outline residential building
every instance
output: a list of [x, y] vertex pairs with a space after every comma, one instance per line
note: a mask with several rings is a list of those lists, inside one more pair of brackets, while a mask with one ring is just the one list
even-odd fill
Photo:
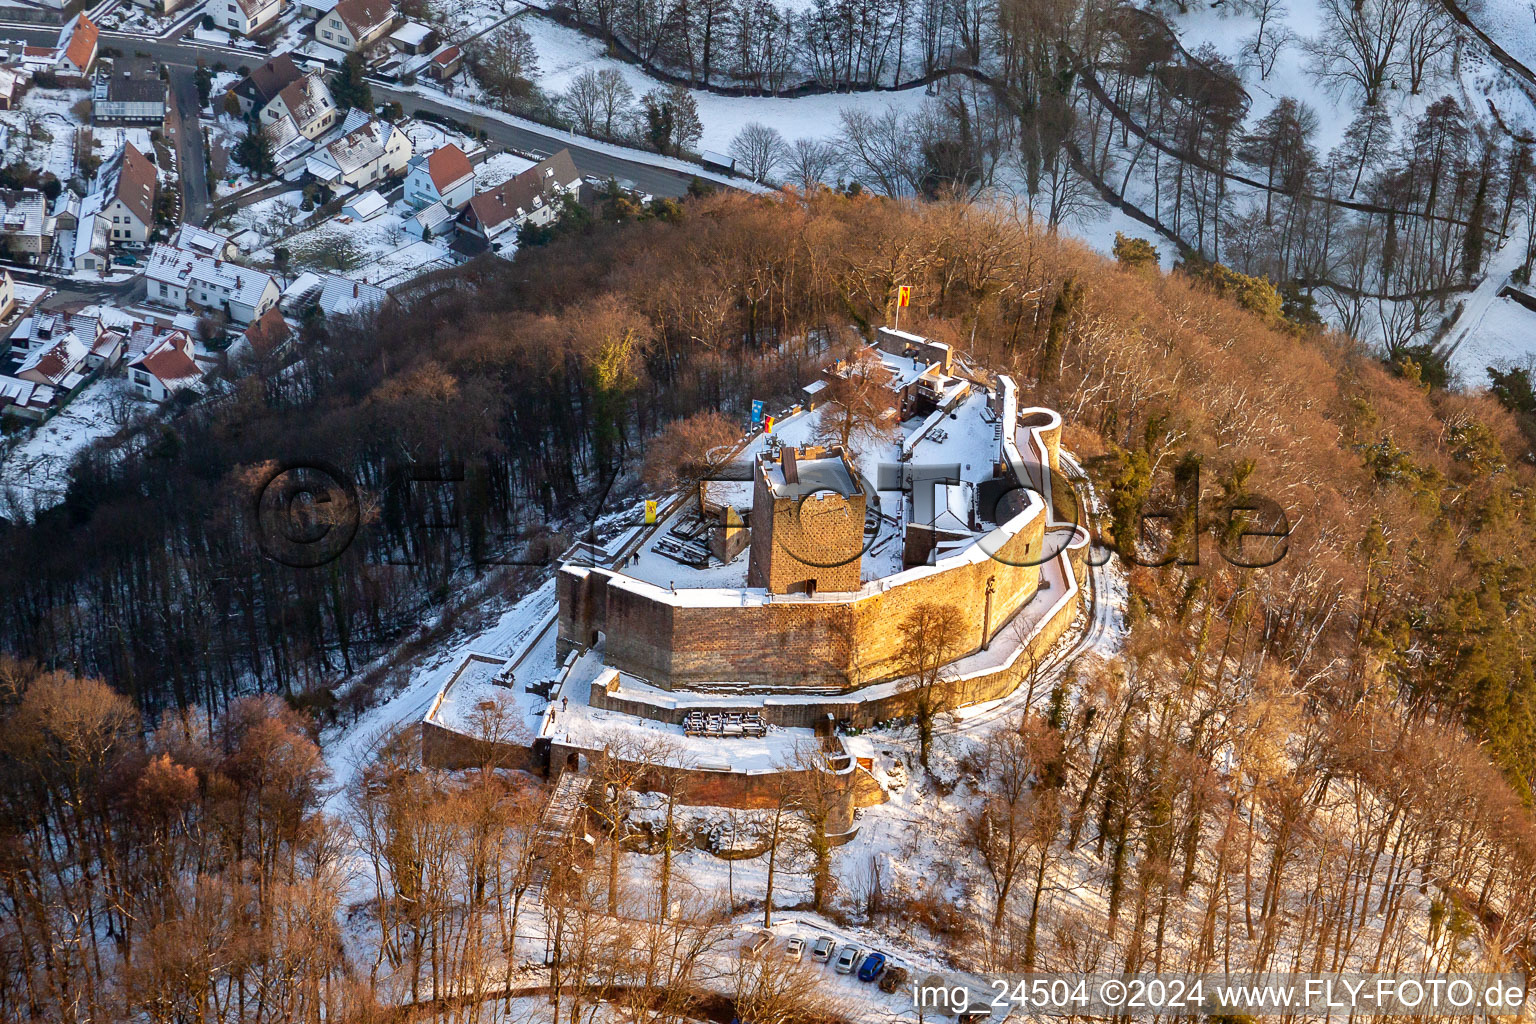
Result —
[[28, 264], [41, 263], [51, 251], [55, 230], [55, 220], [49, 213], [47, 200], [41, 191], [33, 189], [14, 190], [0, 189], [0, 247], [11, 259]]
[[252, 355], [258, 358], [275, 358], [282, 355], [292, 343], [293, 333], [278, 307], [274, 306], [250, 324], [244, 334], [244, 339]]
[[69, 334], [75, 335], [88, 350], [94, 347], [106, 330], [98, 317], [82, 314], [72, 314], [44, 311], [22, 318], [9, 338], [13, 357], [23, 358], [52, 346]]
[[87, 363], [91, 348], [71, 331], [67, 331], [47, 346], [41, 346], [30, 352], [23, 360], [14, 375], [18, 379], [68, 392], [79, 384], [88, 368]]
[[356, 119], [367, 118], [354, 127], [344, 127], [345, 134], [307, 158], [305, 166], [308, 173], [334, 187], [342, 185], [358, 188], [366, 187], [405, 171], [412, 153], [412, 145], [408, 137], [394, 125], [353, 111]]
[[256, 35], [276, 21], [282, 10], [282, 0], [213, 0], [204, 8], [221, 26], [231, 31], [248, 37]]
[[580, 177], [567, 149], [562, 151], [503, 183], [474, 195], [460, 218], [464, 231], [488, 244], [525, 224], [544, 225], [553, 220], [561, 207], [562, 197], [579, 189]]
[[[104, 196], [99, 216], [110, 221], [109, 238], [112, 245], [147, 242], [154, 225], [157, 193], [157, 176], [155, 166], [129, 142], [99, 170], [94, 191]], [[76, 232], [85, 229], [83, 220]]]
[[475, 171], [464, 151], [455, 144], [450, 143], [430, 152], [414, 156], [409, 163], [404, 195], [407, 202], [420, 211], [439, 201], [446, 207], [456, 211], [463, 208], [474, 193]]
[[412, 218], [418, 232], [424, 240], [443, 237], [453, 234], [455, 230], [456, 213], [439, 200], [423, 208]]
[[242, 116], [248, 116], [252, 110], [260, 110], [277, 97], [283, 89], [302, 78], [304, 74], [288, 54], [282, 54], [267, 61], [252, 71], [230, 90], [236, 97]]
[[277, 303], [281, 292], [271, 276], [259, 270], [164, 244], [157, 244], [152, 251], [144, 273], [147, 299], [173, 308], [223, 311], [233, 323], [245, 325], [256, 319]]
[[318, 305], [327, 317], [340, 317], [369, 312], [384, 304], [389, 297], [387, 292], [375, 286], [333, 275], [326, 275], [318, 297]]
[[97, 124], [131, 124], [163, 127], [168, 103], [168, 82], [160, 77], [158, 66], [152, 61], [140, 58], [120, 58], [109, 62], [103, 61], [98, 69], [93, 89], [92, 119]]
[[315, 23], [315, 38], [322, 43], [346, 51], [363, 52], [386, 37], [393, 28], [396, 16], [392, 4], [387, 0], [340, 0], [333, 9]]
[[78, 14], [67, 23], [61, 31], [57, 48], [58, 53], [55, 62], [55, 70], [62, 76], [87, 80], [97, 60], [99, 45], [99, 29], [85, 14]]
[[110, 265], [111, 225], [107, 218], [100, 216], [107, 196], [103, 193], [94, 192], [82, 198], [73, 200], [57, 220], [61, 231], [67, 221], [73, 221], [74, 235], [73, 250], [67, 255], [71, 267], [77, 271], [105, 272]]
[[274, 124], [287, 117], [299, 134], [312, 142], [337, 122], [339, 115], [333, 98], [320, 71], [310, 71], [281, 89], [278, 94], [262, 108], [260, 119], [263, 126]]
[[134, 390], [142, 396], [156, 402], [163, 401], [179, 390], [197, 386], [204, 374], [193, 356], [195, 349], [191, 336], [184, 330], [174, 329], [155, 337], [139, 355], [130, 357], [128, 372], [129, 381]]
[[9, 270], [4, 270], [0, 275], [0, 319], [9, 317], [16, 307], [15, 288], [13, 279]]

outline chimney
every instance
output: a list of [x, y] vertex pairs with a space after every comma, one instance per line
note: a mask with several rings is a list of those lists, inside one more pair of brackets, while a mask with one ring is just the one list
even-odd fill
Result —
[[787, 446], [782, 449], [781, 462], [786, 483], [794, 484], [799, 483], [796, 451], [792, 446]]
[[357, 298], [359, 294], [359, 288], [358, 284], [354, 281], [353, 292], [354, 298]]

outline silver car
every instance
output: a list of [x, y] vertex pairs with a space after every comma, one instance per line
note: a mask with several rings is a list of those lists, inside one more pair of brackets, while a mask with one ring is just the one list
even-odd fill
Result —
[[843, 947], [834, 966], [835, 971], [840, 974], [849, 974], [853, 972], [860, 958], [860, 950], [856, 945], [850, 944]]
[[829, 936], [820, 936], [813, 945], [811, 953], [813, 961], [824, 962], [829, 960], [836, 946], [835, 941]]

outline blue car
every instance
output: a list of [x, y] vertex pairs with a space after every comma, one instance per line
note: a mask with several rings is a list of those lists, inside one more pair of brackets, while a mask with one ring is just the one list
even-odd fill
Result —
[[866, 983], [875, 981], [884, 969], [888, 961], [884, 954], [877, 952], [872, 952], [866, 958], [860, 967], [858, 973], [859, 980]]

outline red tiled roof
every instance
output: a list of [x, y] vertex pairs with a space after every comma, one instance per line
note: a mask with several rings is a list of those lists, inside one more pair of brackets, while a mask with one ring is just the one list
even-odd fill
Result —
[[64, 55], [77, 67], [84, 69], [88, 67], [95, 52], [99, 36], [98, 27], [83, 14], [79, 14], [74, 30], [70, 36]]
[[467, 156], [457, 145], [450, 143], [430, 153], [427, 159], [428, 173], [440, 194], [465, 177], [473, 175], [473, 169]]
[[456, 45], [443, 49], [433, 56], [431, 61], [445, 66], [458, 58], [461, 52], [460, 48]]
[[395, 11], [389, 0], [340, 0], [333, 12], [345, 23], [354, 37], [361, 37], [381, 24], [393, 21]]
[[133, 364], [147, 371], [164, 383], [191, 378], [200, 378], [203, 374], [186, 350], [191, 347], [190, 339], [184, 332], [176, 331]]
[[276, 307], [272, 307], [258, 319], [252, 322], [244, 334], [257, 355], [266, 355], [284, 343], [289, 338], [290, 330], [281, 313]]

